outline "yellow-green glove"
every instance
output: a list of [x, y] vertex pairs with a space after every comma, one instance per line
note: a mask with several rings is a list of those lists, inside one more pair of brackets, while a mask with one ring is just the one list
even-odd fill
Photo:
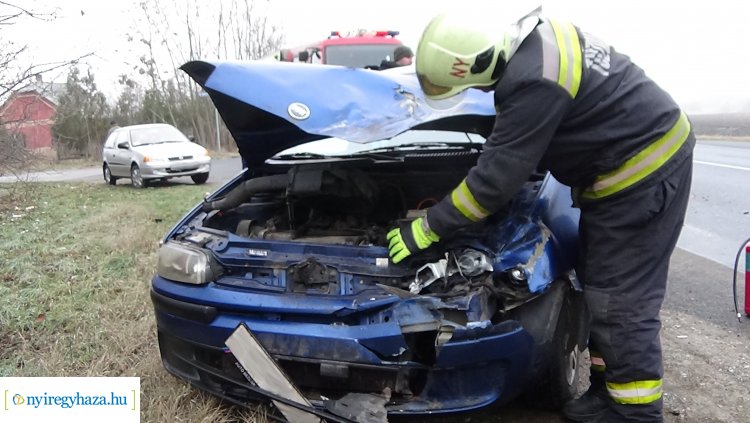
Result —
[[434, 242], [439, 241], [439, 236], [430, 229], [426, 219], [421, 217], [398, 228], [395, 228], [388, 232], [387, 237], [389, 244], [389, 254], [394, 264], [398, 263], [415, 252], [423, 250], [427, 248]]

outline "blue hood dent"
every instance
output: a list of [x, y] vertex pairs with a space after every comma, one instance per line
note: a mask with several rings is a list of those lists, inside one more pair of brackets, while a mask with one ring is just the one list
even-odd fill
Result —
[[[258, 164], [280, 151], [293, 146], [328, 137], [335, 137], [358, 143], [365, 143], [385, 139], [417, 126], [439, 129], [478, 132], [491, 127], [495, 114], [493, 94], [471, 89], [453, 98], [437, 101], [427, 100], [420, 88], [413, 68], [395, 71], [376, 71], [335, 66], [273, 62], [220, 62], [192, 61], [180, 67], [207, 91], [237, 143], [241, 154], [249, 164]], [[291, 116], [290, 109], [296, 103], [296, 118]], [[460, 116], [473, 117], [468, 119], [455, 119]], [[305, 108], [309, 109], [309, 115], [305, 118]]]

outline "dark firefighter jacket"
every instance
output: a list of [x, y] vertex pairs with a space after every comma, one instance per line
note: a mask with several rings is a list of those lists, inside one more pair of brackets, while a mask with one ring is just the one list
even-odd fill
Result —
[[536, 168], [548, 170], [561, 182], [576, 189], [583, 199], [597, 200], [637, 186], [674, 166], [690, 153], [695, 138], [689, 136], [690, 124], [673, 99], [650, 79], [626, 56], [617, 52], [605, 43], [567, 23], [545, 20], [531, 32], [511, 58], [495, 89], [495, 103], [498, 112], [492, 133], [487, 139], [477, 164], [456, 189], [428, 211], [428, 222], [432, 230], [442, 237], [469, 223], [480, 220], [500, 209], [521, 187]]

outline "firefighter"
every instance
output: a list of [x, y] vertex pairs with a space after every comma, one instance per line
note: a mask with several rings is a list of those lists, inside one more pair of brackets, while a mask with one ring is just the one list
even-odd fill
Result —
[[403, 66], [407, 66], [412, 64], [413, 56], [413, 52], [409, 47], [405, 46], [398, 46], [394, 51], [393, 57], [393, 61], [383, 60], [379, 66], [378, 70], [390, 69], [391, 68]]
[[584, 283], [584, 294], [591, 313], [589, 347], [592, 358], [591, 386], [583, 396], [566, 404], [562, 412], [571, 421], [636, 422], [662, 422], [662, 359], [659, 312], [665, 293], [669, 260], [683, 224], [691, 182], [694, 137], [689, 120], [672, 98], [624, 55], [570, 23], [546, 18], [537, 11], [507, 25], [496, 24], [488, 31], [476, 21], [445, 14], [436, 16], [423, 31], [416, 53], [416, 72], [425, 95], [437, 99], [451, 97], [470, 87], [493, 91], [497, 112], [494, 127], [475, 166], [452, 192], [428, 210], [425, 216], [388, 232], [389, 253], [394, 264], [468, 225], [483, 220], [505, 204], [536, 169], [549, 170], [556, 179], [571, 187], [573, 204], [580, 209], [578, 275]]
[[117, 122], [117, 121], [113, 119], [110, 122], [107, 134], [107, 137], [113, 133], [111, 132], [113, 132], [120, 127]]

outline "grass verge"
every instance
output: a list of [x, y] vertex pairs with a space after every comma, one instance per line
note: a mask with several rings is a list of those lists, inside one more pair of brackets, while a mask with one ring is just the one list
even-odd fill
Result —
[[206, 188], [192, 185], [151, 188], [145, 190], [89, 184], [29, 184], [0, 184], [0, 376], [137, 376], [141, 378], [141, 420], [145, 422], [266, 422], [263, 408], [247, 410], [226, 406], [214, 397], [203, 394], [165, 372], [159, 358], [155, 322], [149, 294], [150, 280], [156, 267], [156, 256], [159, 240], [180, 216], [203, 197]]

